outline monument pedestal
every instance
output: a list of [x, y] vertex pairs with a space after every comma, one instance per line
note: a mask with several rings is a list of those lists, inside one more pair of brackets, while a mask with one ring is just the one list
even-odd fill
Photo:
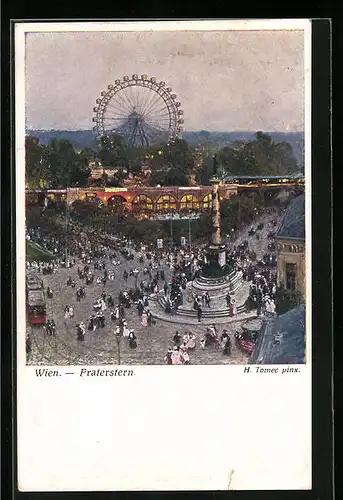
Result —
[[208, 254], [207, 259], [209, 262], [214, 262], [219, 263], [220, 267], [224, 267], [226, 264], [226, 248], [225, 244], [210, 244], [207, 249], [208, 250]]

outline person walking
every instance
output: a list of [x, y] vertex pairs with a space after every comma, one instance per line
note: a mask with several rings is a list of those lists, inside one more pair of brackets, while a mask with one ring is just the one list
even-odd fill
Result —
[[180, 349], [180, 353], [181, 363], [184, 364], [190, 364], [190, 357], [187, 351], [187, 348], [182, 346]]
[[175, 345], [173, 351], [171, 355], [172, 365], [182, 365], [182, 359], [180, 351], [178, 347], [176, 346]]
[[118, 305], [116, 305], [114, 312], [114, 317], [116, 321], [117, 319], [117, 322], [120, 318], [120, 310]]
[[151, 312], [148, 308], [146, 311], [147, 315], [147, 324], [150, 328], [152, 325], [153, 321], [153, 317]]
[[202, 314], [202, 309], [199, 303], [197, 309], [197, 314], [198, 322], [201, 322]]
[[141, 322], [142, 326], [147, 327], [148, 325], [148, 321], [147, 323], [148, 317], [147, 312], [144, 310], [141, 317]]
[[183, 345], [187, 345], [188, 347], [189, 338], [189, 334], [190, 333], [186, 332], [185, 333], [183, 336]]
[[179, 347], [181, 343], [181, 336], [178, 331], [176, 331], [174, 336], [173, 338], [174, 346]]
[[194, 333], [190, 332], [189, 332], [188, 336], [188, 340], [187, 345], [188, 350], [193, 350], [195, 348], [196, 344], [195, 336]]
[[223, 349], [223, 354], [228, 356], [231, 355], [231, 340], [229, 336], [227, 336]]
[[129, 337], [130, 331], [130, 330], [127, 326], [127, 324], [125, 320], [123, 322], [123, 337]]
[[30, 354], [32, 349], [31, 338], [29, 334], [27, 334], [26, 337], [26, 353], [28, 356], [28, 358]]
[[72, 306], [70, 306], [69, 309], [69, 317], [72, 318], [74, 317], [74, 310]]
[[171, 347], [168, 347], [168, 350], [165, 357], [164, 356], [164, 361], [165, 361], [167, 365], [172, 365], [172, 355], [173, 351]]
[[138, 314], [141, 318], [144, 310], [144, 308], [143, 302], [140, 298], [137, 305]]
[[135, 334], [133, 330], [131, 329], [129, 333], [128, 340], [129, 338], [129, 346], [132, 350], [133, 349], [137, 348], [137, 339]]
[[69, 307], [67, 304], [64, 309], [64, 319], [68, 319], [70, 318], [69, 311]]

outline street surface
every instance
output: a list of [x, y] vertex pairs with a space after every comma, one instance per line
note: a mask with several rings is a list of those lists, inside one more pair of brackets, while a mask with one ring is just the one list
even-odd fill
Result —
[[[97, 277], [103, 277], [104, 270], [93, 270], [93, 264], [89, 267], [94, 273], [94, 283], [85, 285], [83, 280], [78, 278], [77, 267], [83, 268], [83, 264], [77, 261], [72, 269], [59, 268], [57, 272], [50, 275], [41, 275], [45, 290], [48, 285], [53, 291], [53, 299], [47, 298], [47, 319], [54, 319], [56, 326], [56, 337], [45, 335], [43, 327], [28, 326], [33, 348], [28, 356], [28, 365], [96, 365], [117, 364], [128, 365], [158, 365], [165, 364], [164, 358], [169, 346], [173, 345], [173, 336], [177, 330], [182, 335], [189, 330], [196, 336], [196, 348], [190, 355], [190, 363], [202, 365], [219, 364], [247, 364], [248, 356], [235, 347], [233, 339], [234, 333], [240, 330], [240, 322], [218, 324], [219, 336], [225, 327], [232, 340], [232, 353], [228, 357], [222, 353], [222, 348], [214, 346], [201, 347], [200, 342], [206, 331], [206, 325], [179, 323], [175, 324], [158, 319], [154, 325], [145, 327], [142, 325], [135, 304], [129, 309], [125, 309], [125, 317], [128, 327], [133, 329], [137, 337], [137, 349], [130, 349], [127, 337], [121, 337], [119, 347], [115, 333], [117, 322], [111, 320], [110, 313], [113, 308], [108, 308], [105, 312], [105, 328], [98, 328], [95, 332], [87, 330], [84, 341], [77, 340], [76, 325], [82, 321], [86, 323], [93, 310], [93, 302], [100, 297], [103, 291], [112, 296], [117, 305], [119, 292], [135, 288], [135, 277], [129, 277], [126, 283], [123, 278], [124, 270], [139, 268], [138, 283], [145, 278], [143, 271], [149, 261], [145, 260], [143, 264], [139, 263], [137, 254], [134, 260], [128, 261], [118, 253], [120, 264], [113, 265], [108, 258], [98, 260], [106, 262], [107, 271], [115, 271], [115, 281], [108, 280], [106, 285], [96, 283]], [[249, 238], [249, 248], [255, 250], [259, 258], [267, 249], [268, 242], [266, 235], [270, 228], [264, 227], [260, 239]], [[76, 289], [84, 284], [87, 296], [79, 302], [76, 301]], [[64, 318], [65, 305], [74, 306], [74, 317], [69, 319]], [[163, 269], [167, 280], [171, 275], [169, 267], [163, 261], [159, 269]], [[248, 227], [239, 237], [235, 245], [247, 238]], [[67, 286], [66, 281], [70, 277], [76, 281], [76, 287]], [[272, 216], [263, 216], [263, 222], [270, 220]], [[160, 279], [158, 288], [162, 289], [164, 282]], [[156, 271], [152, 271], [153, 277]]]

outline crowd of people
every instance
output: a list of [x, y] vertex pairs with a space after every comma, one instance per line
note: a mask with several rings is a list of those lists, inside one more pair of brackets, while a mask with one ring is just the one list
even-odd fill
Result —
[[[256, 310], [258, 315], [275, 314], [275, 298], [277, 278], [276, 259], [274, 235], [278, 220], [275, 216], [271, 216], [265, 223], [260, 223], [255, 227], [251, 227], [248, 233], [247, 239], [232, 248], [228, 255], [229, 262], [238, 270], [242, 271], [243, 280], [250, 282], [249, 295], [245, 303], [247, 310]], [[257, 236], [263, 240], [267, 239], [267, 247], [270, 252], [265, 252], [259, 257], [253, 247]]]
[[[204, 310], [210, 310], [215, 306], [208, 291], [198, 295], [194, 294], [186, 284], [196, 276], [205, 260], [206, 251], [205, 246], [157, 249], [149, 245], [131, 242], [125, 238], [116, 238], [109, 241], [78, 234], [68, 234], [68, 243], [63, 232], [50, 235], [39, 227], [35, 229], [27, 229], [26, 238], [52, 253], [54, 257], [48, 262], [27, 262], [27, 268], [34, 268], [38, 273], [47, 274], [59, 273], [60, 268], [71, 270], [65, 284], [72, 289], [75, 302], [66, 305], [63, 314], [65, 325], [73, 324], [76, 307], [89, 295], [87, 290], [90, 285], [99, 287], [99, 295], [94, 300], [92, 313], [76, 323], [76, 339], [83, 342], [88, 336], [100, 331], [109, 325], [115, 335], [127, 338], [129, 347], [135, 350], [139, 344], [136, 331], [128, 325], [125, 310], [135, 307], [142, 328], [149, 328], [156, 322], [149, 308], [150, 295], [164, 294], [165, 300], [165, 310], [169, 313], [175, 312], [186, 300], [191, 303], [200, 323]], [[248, 309], [256, 309], [258, 314], [275, 314], [276, 270], [274, 232], [277, 220], [273, 219], [249, 230], [246, 239], [240, 243], [232, 246], [227, 253], [227, 262], [243, 274], [243, 279], [250, 282], [250, 292], [246, 304]], [[195, 335], [189, 332], [181, 336], [177, 334], [165, 358], [166, 364], [189, 364], [192, 353], [196, 347]], [[231, 353], [231, 342], [229, 334], [224, 329], [220, 336], [214, 325], [208, 328], [199, 342], [200, 349], [211, 345], [222, 346], [224, 356]], [[268, 252], [258, 257], [253, 244], [263, 238], [267, 230]], [[229, 317], [236, 314], [234, 297], [228, 292], [225, 298]], [[59, 335], [53, 318], [49, 317], [44, 329], [50, 335]], [[117, 296], [106, 291], [108, 282], [118, 281]], [[55, 292], [50, 285], [46, 290], [48, 299], [53, 300]], [[119, 265], [124, 265], [125, 269], [119, 277], [117, 271]]]
[[[164, 358], [165, 363], [169, 365], [178, 365], [191, 364], [191, 354], [196, 348], [196, 335], [190, 331], [186, 331], [182, 336], [177, 330], [172, 338], [172, 346], [169, 346], [166, 354]], [[200, 340], [200, 348], [205, 349], [209, 346], [213, 345], [222, 350], [222, 354], [225, 356], [231, 355], [232, 349], [232, 344], [230, 336], [226, 329], [224, 328], [220, 336], [215, 324], [212, 324], [210, 327], [206, 328], [205, 334]]]

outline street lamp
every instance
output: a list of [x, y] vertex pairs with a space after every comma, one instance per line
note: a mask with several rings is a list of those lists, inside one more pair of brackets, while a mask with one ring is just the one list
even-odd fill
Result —
[[189, 216], [188, 222], [189, 242], [189, 249], [191, 252], [191, 219]]
[[134, 269], [133, 272], [133, 273], [135, 280], [135, 288], [137, 292], [138, 290], [138, 284], [137, 286], [138, 275], [140, 271], [138, 269]]
[[172, 250], [173, 248], [173, 211], [171, 211], [170, 222], [170, 229], [171, 245]]
[[122, 364], [121, 363], [121, 335], [120, 331], [117, 331], [116, 334], [117, 349], [118, 365]]

